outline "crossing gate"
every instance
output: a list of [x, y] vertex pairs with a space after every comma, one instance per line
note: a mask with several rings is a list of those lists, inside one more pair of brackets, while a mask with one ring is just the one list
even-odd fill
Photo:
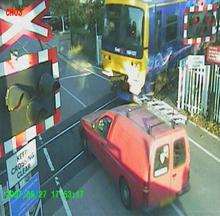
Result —
[[178, 100], [177, 104], [179, 109], [187, 110], [191, 115], [198, 114], [204, 115], [217, 122], [220, 122], [220, 67], [216, 65], [205, 65], [205, 55], [191, 55], [186, 58], [181, 60], [179, 66], [179, 81], [178, 96]]

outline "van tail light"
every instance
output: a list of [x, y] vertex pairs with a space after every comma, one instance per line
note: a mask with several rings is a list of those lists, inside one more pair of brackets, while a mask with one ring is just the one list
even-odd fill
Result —
[[144, 186], [143, 188], [143, 192], [144, 194], [148, 194], [149, 192], [149, 187], [148, 186]]
[[149, 189], [149, 184], [146, 182], [144, 182], [142, 191], [143, 193], [143, 197], [144, 205], [147, 206], [148, 206], [148, 195], [150, 190]]

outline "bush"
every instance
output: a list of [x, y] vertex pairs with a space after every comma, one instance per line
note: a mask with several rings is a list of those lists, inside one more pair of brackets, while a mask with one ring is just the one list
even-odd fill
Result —
[[72, 1], [69, 8], [69, 11], [71, 26], [73, 29], [82, 28], [86, 28], [90, 31], [95, 31], [95, 25], [96, 23], [101, 26], [102, 26], [103, 14], [102, 8], [104, 2], [101, 0], [88, 0], [84, 3], [80, 3], [80, 1], [76, 0], [74, 1]]

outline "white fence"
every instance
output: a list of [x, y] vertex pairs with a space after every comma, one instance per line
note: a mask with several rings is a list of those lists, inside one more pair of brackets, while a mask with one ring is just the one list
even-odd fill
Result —
[[211, 81], [210, 84], [209, 96], [210, 100], [209, 101], [210, 107], [209, 112], [210, 112], [209, 114], [212, 119], [220, 123], [220, 66], [215, 65], [210, 68], [212, 68], [210, 76]]
[[211, 65], [205, 65], [205, 56], [197, 56], [193, 55], [195, 56], [190, 56], [180, 61], [179, 70], [179, 78], [178, 101], [178, 108], [185, 110], [189, 112], [193, 115], [194, 114], [202, 114], [217, 122], [220, 122], [220, 70], [219, 66], [214, 65], [210, 66]]

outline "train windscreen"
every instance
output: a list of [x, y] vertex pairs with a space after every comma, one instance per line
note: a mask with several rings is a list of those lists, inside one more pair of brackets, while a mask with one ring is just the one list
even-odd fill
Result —
[[103, 37], [102, 48], [107, 51], [116, 53], [137, 58], [142, 58], [143, 52], [143, 31], [144, 11], [139, 8], [129, 6], [121, 5], [107, 5], [106, 8], [104, 23], [104, 33]]

